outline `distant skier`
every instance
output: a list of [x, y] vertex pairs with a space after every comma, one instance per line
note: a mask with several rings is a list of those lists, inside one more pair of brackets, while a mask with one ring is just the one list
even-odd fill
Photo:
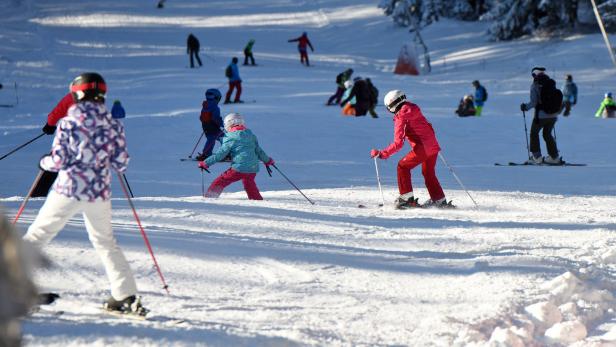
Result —
[[[392, 90], [385, 95], [384, 102], [387, 109], [394, 114], [394, 141], [389, 146], [382, 150], [371, 149], [370, 156], [382, 159], [387, 159], [402, 148], [407, 138], [413, 149], [398, 162], [397, 170], [398, 186], [400, 195], [395, 203], [395, 208], [400, 209], [415, 207], [452, 207], [451, 202], [447, 202], [441, 186], [436, 176], [435, 167], [440, 147], [432, 126], [423, 115], [419, 106], [408, 101], [405, 94], [399, 90]], [[414, 197], [411, 179], [411, 170], [421, 164], [422, 172], [430, 198], [422, 205], [418, 204], [418, 199]]]
[[564, 111], [563, 116], [569, 116], [571, 109], [572, 105], [576, 105], [578, 92], [577, 86], [572, 79], [572, 75], [568, 74], [566, 78], [565, 84], [562, 90], [563, 97], [564, 101]]
[[350, 68], [340, 73], [336, 77], [336, 81], [337, 89], [335, 93], [330, 97], [327, 103], [328, 106], [331, 105], [339, 104], [345, 90], [346, 89], [344, 85], [346, 81], [350, 80], [354, 70]]
[[123, 107], [120, 101], [118, 100], [114, 100], [111, 112], [113, 118], [116, 119], [122, 119], [126, 117], [125, 109]]
[[371, 99], [369, 108], [369, 112], [373, 118], [378, 118], [378, 115], [375, 110], [378, 103], [378, 100], [379, 90], [375, 87], [370, 78], [366, 78], [366, 82], [371, 92]]
[[356, 98], [354, 97], [348, 98], [350, 94], [354, 84], [354, 82], [350, 80], [346, 80], [344, 84], [345, 90], [343, 94], [343, 99], [349, 99], [347, 103], [339, 105], [342, 107], [342, 114], [348, 116], [355, 116], [355, 108]]
[[308, 37], [306, 32], [303, 32], [301, 36], [297, 38], [288, 40], [288, 42], [298, 42], [298, 50], [300, 54], [300, 61], [303, 65], [305, 60], [305, 62], [306, 66], [310, 66], [309, 61], [307, 50], [308, 45], [313, 53], [314, 49]]
[[248, 61], [250, 58], [251, 62], [251, 65], [255, 66], [255, 60], [252, 51], [253, 46], [255, 42], [255, 40], [254, 39], [250, 39], [244, 49], [244, 55], [245, 57], [243, 65], [248, 65]]
[[611, 92], [607, 92], [604, 97], [604, 99], [601, 104], [595, 115], [595, 117], [600, 118], [598, 117], [609, 118], [615, 118], [616, 116], [616, 104], [613, 99], [612, 97], [612, 93]]
[[475, 115], [477, 116], [481, 116], [483, 107], [485, 102], [486, 100], [487, 102], [487, 91], [484, 86], [480, 84], [481, 83], [477, 80], [471, 82], [475, 89], [474, 101], [475, 109]]
[[225, 75], [229, 81], [229, 88], [226, 94], [224, 104], [229, 104], [232, 93], [234, 89], [237, 89], [234, 101], [234, 103], [244, 103], [240, 98], [242, 90], [242, 86], [241, 85], [242, 81], [239, 74], [239, 69], [237, 65], [238, 61], [238, 57], [233, 57], [231, 63], [227, 67], [225, 71]]
[[69, 108], [68, 115], [58, 122], [58, 130], [53, 142], [51, 153], [41, 159], [39, 165], [42, 169], [60, 172], [51, 191], [23, 239], [40, 246], [51, 241], [70, 219], [78, 212], [82, 213], [90, 240], [100, 256], [111, 285], [111, 297], [103, 304], [107, 310], [145, 315], [146, 311], [136, 297], [137, 289], [133, 275], [123, 253], [118, 246], [112, 230], [111, 221], [111, 169], [122, 173], [126, 170], [129, 159], [123, 125], [111, 116], [104, 103], [107, 89], [104, 79], [98, 73], [84, 73], [73, 80], [69, 88], [77, 103]]
[[454, 112], [460, 117], [474, 116], [476, 111], [474, 107], [474, 104], [472, 95], [465, 95], [460, 101], [460, 102], [456, 111]]
[[352, 88], [348, 96], [341, 101], [340, 105], [343, 107], [351, 99], [355, 98], [355, 102], [354, 107], [356, 116], [365, 116], [369, 109], [372, 102], [372, 92], [367, 82], [360, 77], [354, 78], [354, 83]]
[[[555, 81], [548, 76], [545, 72], [546, 69], [542, 67], [535, 67], [530, 71], [533, 78], [533, 82], [530, 88], [530, 102], [521, 104], [519, 108], [523, 111], [527, 111], [534, 108], [535, 110], [530, 132], [530, 147], [531, 157], [528, 163], [537, 164], [545, 163], [553, 165], [561, 164], [562, 160], [559, 154], [555, 138], [552, 136], [552, 132], [562, 107], [562, 92], [556, 88]], [[546, 143], [547, 150], [549, 155], [545, 157], [542, 157], [539, 139], [539, 133], [543, 128], [543, 137]]]
[[261, 200], [263, 199], [255, 182], [255, 177], [259, 170], [259, 161], [265, 162], [266, 167], [275, 164], [274, 160], [265, 153], [259, 145], [256, 137], [250, 130], [246, 128], [243, 117], [236, 113], [229, 113], [224, 120], [224, 127], [226, 131], [222, 146], [212, 155], [205, 160], [200, 162], [198, 167], [202, 169], [206, 169], [215, 163], [222, 161], [229, 155], [231, 156], [231, 167], [214, 180], [208, 189], [205, 195], [206, 197], [217, 198], [227, 186], [234, 182], [241, 180], [249, 199], [254, 200]]
[[220, 110], [218, 104], [223, 96], [218, 89], [208, 89], [205, 94], [206, 100], [203, 101], [200, 117], [203, 132], [206, 138], [206, 141], [202, 151], [196, 158], [197, 160], [202, 161], [211, 155], [214, 147], [217, 140], [221, 142], [220, 138], [224, 135], [223, 128], [223, 121], [220, 115]]
[[189, 35], [187, 39], [187, 54], [189, 54], [190, 58], [190, 68], [194, 68], [194, 64], [193, 57], [196, 58], [197, 61], [200, 67], [202, 66], [202, 62], [199, 56], [200, 47], [200, 43], [198, 39], [191, 33]]

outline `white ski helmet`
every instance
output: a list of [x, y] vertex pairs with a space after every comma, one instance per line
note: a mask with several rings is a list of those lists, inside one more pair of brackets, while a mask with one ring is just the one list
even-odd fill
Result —
[[349, 89], [353, 87], [354, 83], [352, 81], [348, 80], [344, 82], [344, 87], [347, 89]]
[[400, 105], [407, 100], [406, 95], [400, 90], [392, 90], [387, 93], [384, 98], [384, 103], [386, 107], [391, 113], [395, 113], [399, 105]]
[[224, 119], [224, 127], [226, 131], [229, 131], [233, 126], [240, 125], [244, 125], [244, 120], [242, 116], [240, 114], [236, 113], [231, 113], [227, 115], [226, 115]]

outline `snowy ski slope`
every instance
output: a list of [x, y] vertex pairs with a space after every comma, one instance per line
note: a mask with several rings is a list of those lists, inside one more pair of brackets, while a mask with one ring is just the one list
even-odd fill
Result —
[[[56, 266], [36, 274], [42, 289], [60, 292], [61, 300], [25, 321], [24, 334], [29, 345], [208, 345], [212, 346], [379, 345], [485, 345], [489, 341], [517, 345], [575, 344], [583, 347], [616, 345], [614, 224], [616, 123], [592, 117], [605, 92], [612, 89], [615, 75], [600, 35], [578, 35], [550, 41], [528, 39], [506, 43], [487, 42], [486, 24], [443, 20], [425, 30], [424, 38], [432, 51], [433, 75], [406, 78], [391, 74], [401, 45], [410, 39], [406, 29], [396, 28], [376, 7], [377, 1], [274, 0], [230, 1], [170, 0], [160, 11], [152, 1], [66, 1], [0, 0], [0, 84], [19, 83], [19, 106], [0, 109], [0, 155], [40, 133], [48, 112], [66, 92], [69, 81], [83, 71], [98, 71], [107, 79], [109, 103], [120, 98], [129, 116], [125, 119], [131, 163], [127, 177], [136, 196], [135, 203], [170, 287], [171, 296], [164, 294], [118, 183], [114, 182], [114, 229], [136, 276], [144, 304], [152, 310], [148, 322], [128, 321], [101, 315], [99, 305], [108, 292], [103, 270], [78, 216], [45, 250]], [[460, 207], [455, 210], [399, 211], [376, 207], [380, 200], [369, 150], [386, 146], [392, 138], [392, 117], [379, 107], [380, 119], [341, 117], [339, 108], [323, 106], [335, 89], [335, 75], [350, 66], [358, 76], [371, 77], [383, 95], [392, 88], [404, 89], [432, 122], [446, 157], [480, 205], [477, 209], [441, 163], [437, 171], [447, 195]], [[179, 162], [190, 153], [200, 132], [198, 114], [205, 89], [217, 86], [225, 93], [224, 69], [233, 55], [243, 59], [242, 48], [253, 37], [257, 67], [240, 67], [246, 104], [221, 106], [222, 113], [240, 112], [279, 167], [317, 203], [312, 207], [276, 172], [271, 179], [264, 170], [256, 177], [265, 201], [247, 201], [240, 185], [231, 186], [218, 200], [201, 199], [201, 175], [194, 162]], [[572, 73], [581, 93], [572, 116], [557, 123], [558, 145], [565, 160], [589, 164], [585, 167], [495, 167], [493, 163], [524, 160], [526, 150], [519, 104], [528, 98], [531, 66], [545, 65], [560, 87], [566, 73]], [[37, 172], [37, 159], [50, 149], [51, 137], [44, 138], [0, 162], [0, 203], [8, 216], [13, 216]], [[487, 86], [490, 96], [481, 118], [457, 119], [453, 112], [461, 95], [468, 93], [475, 78]], [[397, 197], [395, 167], [403, 152], [379, 164], [388, 203]], [[300, 65], [295, 44], [286, 43], [306, 30], [315, 48], [309, 68]], [[191, 31], [201, 40], [203, 68], [189, 70], [184, 40]], [[31, 201], [18, 225], [22, 231], [32, 222], [43, 200]], [[417, 195], [423, 200], [427, 195], [418, 169], [414, 174]], [[0, 104], [14, 100], [11, 88], [0, 89]], [[205, 178], [206, 185], [227, 166], [220, 163]]]

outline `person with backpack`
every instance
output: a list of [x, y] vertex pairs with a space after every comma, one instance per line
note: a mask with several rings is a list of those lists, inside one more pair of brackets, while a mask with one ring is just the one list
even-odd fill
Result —
[[254, 39], [250, 39], [244, 49], [244, 53], [245, 59], [243, 65], [248, 65], [248, 60], [250, 59], [251, 61], [251, 65], [255, 66], [255, 60], [252, 51], [253, 46], [255, 42], [255, 40]]
[[231, 157], [231, 167], [214, 180], [205, 194], [205, 197], [214, 198], [218, 198], [222, 192], [228, 185], [241, 180], [248, 197], [251, 200], [263, 200], [255, 181], [255, 177], [259, 170], [259, 161], [262, 161], [268, 167], [275, 164], [274, 160], [265, 153], [261, 148], [258, 143], [257, 137], [245, 126], [245, 122], [242, 116], [236, 113], [230, 113], [224, 119], [224, 126], [226, 133], [221, 147], [212, 155], [204, 161], [199, 162], [198, 167], [203, 170], [207, 169], [212, 165], [218, 162], [223, 161], [229, 156]]
[[200, 67], [203, 65], [199, 56], [200, 44], [199, 40], [191, 33], [190, 33], [187, 39], [187, 54], [189, 54], [190, 58], [190, 68], [194, 68], [194, 64], [193, 57], [195, 57]]
[[[453, 207], [452, 203], [446, 201], [444, 192], [436, 175], [435, 168], [440, 147], [431, 123], [427, 121], [418, 105], [408, 101], [405, 93], [399, 90], [392, 90], [385, 95], [384, 103], [388, 111], [394, 114], [394, 141], [383, 150], [371, 149], [370, 154], [372, 158], [386, 159], [396, 153], [404, 146], [405, 140], [409, 141], [413, 149], [398, 162], [397, 170], [398, 186], [400, 195], [395, 203], [395, 209], [403, 209], [417, 207], [438, 207], [442, 208]], [[426, 187], [430, 197], [424, 204], [420, 205], [414, 196], [411, 178], [411, 170], [421, 164]]]
[[606, 92], [608, 93], [605, 93], [604, 99], [601, 104], [595, 115], [595, 117], [600, 118], [598, 117], [609, 118], [614, 118], [616, 115], [616, 104], [613, 99], [612, 97], [612, 93], [610, 92]]
[[337, 89], [335, 93], [329, 99], [327, 103], [328, 106], [333, 105], [339, 104], [341, 100], [346, 89], [344, 85], [346, 81], [350, 80], [354, 70], [350, 68], [340, 73], [336, 77], [336, 81]]
[[206, 137], [206, 141], [202, 151], [196, 158], [197, 160], [202, 161], [211, 155], [214, 147], [217, 140], [221, 142], [220, 138], [225, 134], [222, 129], [223, 125], [223, 121], [220, 115], [220, 110], [218, 104], [223, 96], [218, 89], [208, 89], [205, 94], [206, 100], [203, 101], [200, 115], [200, 119], [202, 126], [203, 133]]
[[368, 110], [372, 118], [378, 118], [378, 114], [377, 114], [375, 109], [377, 104], [378, 104], [378, 98], [379, 92], [377, 88], [375, 87], [370, 78], [366, 78], [366, 82], [371, 93], [371, 100], [370, 105]]
[[[540, 164], [545, 163], [553, 165], [561, 164], [562, 162], [557, 146], [556, 141], [552, 134], [558, 115], [561, 111], [563, 96], [561, 91], [556, 88], [555, 81], [546, 74], [544, 67], [534, 67], [531, 71], [533, 82], [530, 88], [530, 102], [521, 104], [520, 109], [524, 112], [534, 108], [535, 109], [530, 132], [530, 148], [531, 156], [529, 159], [529, 164]], [[549, 155], [545, 157], [542, 157], [539, 139], [539, 132], [543, 129], [543, 137], [546, 143], [547, 150]]]
[[372, 101], [372, 93], [366, 81], [360, 77], [356, 77], [350, 92], [347, 97], [342, 100], [340, 104], [341, 107], [344, 108], [345, 104], [351, 100], [355, 98], [355, 104], [353, 105], [355, 110], [355, 116], [365, 116], [369, 109]]
[[229, 104], [232, 93], [234, 89], [237, 89], [234, 101], [234, 103], [244, 103], [240, 99], [242, 89], [241, 85], [242, 81], [239, 74], [239, 69], [237, 65], [238, 61], [238, 57], [233, 57], [231, 63], [227, 67], [225, 71], [225, 75], [229, 81], [229, 88], [226, 94], [224, 104]]
[[483, 85], [482, 86], [478, 80], [473, 80], [472, 84], [475, 89], [474, 101], [475, 115], [477, 116], [481, 116], [483, 107], [485, 102], [486, 100], [487, 102], [488, 94], [486, 89]]
[[572, 75], [568, 74], [566, 77], [565, 85], [563, 87], [562, 91], [564, 102], [564, 111], [563, 116], [569, 116], [571, 109], [571, 107], [577, 103], [577, 97], [578, 91], [577, 86], [572, 79]]
[[307, 48], [308, 45], [313, 53], [314, 49], [310, 41], [307, 36], [307, 32], [303, 32], [301, 36], [297, 38], [288, 40], [288, 42], [298, 42], [298, 50], [300, 54], [300, 61], [303, 65], [305, 60], [305, 62], [306, 66], [310, 66], [308, 57]]
[[107, 89], [104, 79], [97, 73], [84, 73], [75, 78], [70, 85], [70, 90], [76, 103], [69, 108], [67, 115], [58, 122], [57, 129], [50, 154], [40, 159], [39, 166], [42, 170], [54, 171], [58, 172], [58, 176], [42, 207], [23, 239], [39, 246], [49, 243], [76, 213], [82, 213], [89, 238], [101, 259], [111, 286], [111, 296], [104, 302], [103, 307], [110, 311], [140, 315], [145, 315], [147, 311], [136, 296], [137, 286], [130, 267], [117, 243], [112, 230], [111, 217], [112, 212], [110, 183], [112, 170], [121, 173], [126, 170], [129, 161], [124, 130], [121, 121], [114, 119], [104, 104]]

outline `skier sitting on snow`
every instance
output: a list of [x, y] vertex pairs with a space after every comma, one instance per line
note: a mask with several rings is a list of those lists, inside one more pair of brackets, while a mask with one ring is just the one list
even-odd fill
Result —
[[256, 137], [250, 130], [245, 127], [243, 117], [236, 113], [229, 113], [224, 120], [224, 125], [226, 132], [222, 146], [212, 155], [204, 161], [199, 162], [198, 168], [206, 169], [215, 163], [222, 161], [229, 155], [231, 156], [231, 167], [214, 180], [208, 189], [205, 195], [206, 197], [217, 198], [227, 186], [234, 182], [241, 180], [249, 199], [254, 200], [261, 200], [263, 199], [255, 182], [256, 175], [259, 170], [259, 160], [269, 166], [274, 164], [274, 160], [265, 153], [260, 147]]
[[365, 116], [369, 109], [372, 102], [372, 91], [365, 80], [361, 79], [361, 77], [356, 77], [352, 88], [348, 96], [343, 99], [340, 104], [342, 108], [351, 99], [355, 98], [354, 108], [356, 116]]
[[454, 112], [460, 117], [464, 117], [476, 115], [475, 114], [476, 111], [474, 107], [473, 97], [470, 95], [465, 95], [460, 101], [457, 110]]
[[348, 102], [344, 104], [341, 104], [342, 109], [342, 113], [343, 115], [354, 116], [355, 114], [355, 110], [354, 106], [356, 102], [356, 101], [355, 97], [349, 98], [349, 96], [353, 87], [354, 83], [352, 81], [348, 80], [344, 83], [345, 90], [343, 95], [343, 99], [348, 99]]
[[613, 99], [612, 97], [612, 93], [608, 92], [607, 94], [606, 92], [604, 99], [601, 104], [595, 115], [595, 117], [612, 118], [614, 118], [616, 113], [616, 104]]
[[82, 213], [90, 240], [101, 258], [108, 278], [111, 283], [111, 296], [104, 304], [106, 310], [145, 315], [146, 311], [141, 305], [137, 296], [137, 287], [129, 265], [117, 244], [111, 225], [111, 169], [122, 173], [126, 170], [129, 159], [123, 126], [120, 121], [112, 118], [104, 103], [105, 94], [107, 89], [104, 79], [97, 73], [84, 73], [73, 80], [69, 88], [77, 104], [69, 108], [68, 115], [60, 120], [50, 155], [43, 157], [39, 162], [40, 169], [60, 172], [44, 204], [24, 237], [25, 240], [40, 246], [51, 241], [70, 219], [78, 212]]
[[195, 158], [200, 161], [204, 160], [211, 155], [216, 141], [220, 141], [219, 138], [225, 134], [222, 129], [223, 125], [223, 121], [220, 115], [220, 110], [218, 104], [223, 96], [218, 89], [208, 89], [205, 94], [206, 100], [203, 101], [200, 117], [203, 132], [206, 138], [206, 141], [202, 152]]
[[371, 149], [370, 156], [382, 159], [387, 159], [402, 148], [407, 138], [413, 149], [398, 162], [397, 170], [398, 186], [400, 195], [396, 201], [395, 208], [400, 209], [412, 207], [422, 207], [414, 196], [411, 178], [411, 170], [421, 164], [426, 187], [431, 197], [422, 206], [452, 207], [451, 202], [447, 202], [443, 191], [435, 173], [436, 162], [440, 147], [431, 124], [427, 120], [422, 113], [419, 106], [408, 101], [405, 94], [399, 90], [392, 90], [385, 95], [384, 102], [387, 109], [394, 114], [394, 142], [382, 150]]

